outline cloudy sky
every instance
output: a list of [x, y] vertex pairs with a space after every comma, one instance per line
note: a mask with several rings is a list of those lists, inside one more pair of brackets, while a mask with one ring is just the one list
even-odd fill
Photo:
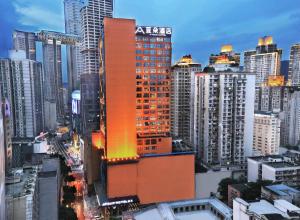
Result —
[[[209, 54], [218, 52], [221, 45], [229, 43], [233, 45], [235, 50], [239, 52], [249, 49], [255, 48], [259, 36], [272, 35], [275, 41], [284, 51], [284, 59], [288, 58], [290, 45], [300, 41], [300, 0], [184, 0], [115, 0], [115, 5], [114, 16], [118, 17], [135, 18], [140, 25], [146, 25], [171, 26], [173, 29], [173, 60], [178, 60], [181, 55], [190, 54], [198, 61], [204, 64], [208, 63], [208, 58]], [[46, 29], [58, 31], [64, 31], [63, 0], [0, 0], [0, 57], [7, 57], [7, 51], [11, 46], [11, 34], [13, 29], [18, 29], [30, 31], [37, 31], [41, 29]]]

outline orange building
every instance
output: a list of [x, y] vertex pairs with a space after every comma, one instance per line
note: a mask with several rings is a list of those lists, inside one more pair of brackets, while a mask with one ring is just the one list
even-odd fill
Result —
[[189, 199], [194, 198], [194, 154], [190, 152], [182, 153], [172, 153], [172, 147], [170, 133], [170, 77], [171, 55], [171, 28], [163, 27], [136, 27], [135, 20], [104, 18], [103, 37], [99, 44], [100, 50], [100, 134], [94, 135], [94, 142], [102, 150], [101, 175], [101, 186], [105, 185], [106, 199], [100, 199], [100, 203], [104, 206], [112, 204], [122, 204], [133, 200], [127, 198], [136, 198], [142, 204]]

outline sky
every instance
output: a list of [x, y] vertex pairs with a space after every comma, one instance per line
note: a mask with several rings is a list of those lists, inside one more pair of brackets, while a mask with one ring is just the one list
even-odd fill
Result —
[[[224, 44], [232, 44], [235, 51], [240, 52], [255, 48], [259, 37], [269, 35], [273, 36], [274, 41], [278, 44], [278, 47], [283, 49], [283, 59], [288, 59], [291, 45], [300, 41], [300, 0], [184, 0], [115, 0], [114, 17], [135, 18], [138, 25], [168, 26], [172, 27], [173, 31], [172, 42], [173, 40], [173, 61], [178, 60], [182, 55], [191, 54], [195, 60], [205, 65], [208, 63], [208, 58], [210, 54], [220, 52], [220, 47]], [[11, 36], [13, 29], [18, 29], [28, 31], [36, 31], [44, 29], [64, 32], [63, 0], [0, 0], [0, 57], [6, 57], [12, 42]]]

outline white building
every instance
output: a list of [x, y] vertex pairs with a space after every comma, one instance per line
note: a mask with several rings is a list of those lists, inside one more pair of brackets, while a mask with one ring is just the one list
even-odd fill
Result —
[[262, 180], [269, 180], [275, 182], [280, 182], [297, 184], [300, 180], [300, 165], [289, 162], [284, 161], [282, 162], [271, 162], [263, 163], [262, 166]]
[[300, 180], [300, 165], [292, 161], [292, 158], [284, 156], [274, 155], [269, 155], [271, 156], [266, 156], [250, 157], [247, 159], [248, 163], [247, 171], [248, 177], [248, 182], [256, 182], [259, 180], [268, 180], [272, 181], [293, 184], [298, 184]]
[[292, 219], [299, 219], [300, 215], [300, 208], [292, 204], [285, 200], [274, 200], [274, 204], [271, 203], [265, 200], [262, 200], [254, 202], [247, 202], [240, 198], [233, 199], [233, 220], [272, 220], [279, 219], [277, 220]]
[[270, 112], [256, 112], [254, 116], [254, 123], [253, 140], [253, 144], [254, 150], [260, 154], [261, 155], [266, 155], [279, 154], [280, 138], [280, 124], [281, 122], [277, 115]]
[[204, 159], [204, 163], [212, 165], [240, 165], [246, 162], [246, 157], [252, 155], [254, 111], [255, 75], [246, 73], [236, 72], [217, 72], [219, 73], [196, 74], [195, 85], [195, 89], [194, 122], [193, 126], [194, 134], [194, 144], [200, 157]]
[[191, 126], [193, 123], [194, 103], [195, 79], [195, 73], [200, 72], [201, 70], [201, 64], [195, 63], [192, 59], [191, 55], [187, 55], [182, 57], [180, 61], [179, 61], [172, 67], [171, 78], [171, 133], [173, 137], [179, 138], [183, 140], [187, 143], [193, 143], [193, 127]]
[[272, 37], [266, 36], [267, 37], [260, 38], [257, 45], [256, 50], [250, 51], [246, 51], [244, 54], [244, 72], [251, 72], [256, 74], [256, 86], [261, 86], [268, 81], [268, 76], [280, 75], [280, 64], [282, 51], [281, 49], [277, 49], [277, 45], [273, 41]]
[[122, 220], [129, 220], [163, 220], [167, 219], [170, 220], [180, 220], [178, 219], [187, 220], [192, 220], [196, 219], [207, 220], [232, 220], [232, 210], [222, 202], [215, 198], [210, 198], [208, 199], [191, 200], [168, 203], [161, 203], [156, 205], [152, 207], [146, 208], [136, 212], [132, 213], [124, 213]]
[[289, 66], [289, 83], [293, 86], [300, 86], [300, 44], [293, 44], [291, 48]]
[[248, 182], [257, 182], [257, 181], [262, 179], [262, 164], [268, 162], [280, 162], [284, 161], [284, 158], [282, 156], [276, 155], [271, 155], [267, 156], [263, 156], [249, 157], [247, 159], [247, 172]]

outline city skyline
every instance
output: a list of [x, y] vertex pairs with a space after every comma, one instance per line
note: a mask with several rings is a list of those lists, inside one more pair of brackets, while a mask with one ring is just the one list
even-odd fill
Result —
[[[300, 9], [297, 9], [300, 3], [292, 0], [282, 1], [276, 0], [276, 4], [269, 4], [274, 1], [245, 0], [241, 1], [234, 0], [223, 2], [190, 1], [190, 4], [174, 4], [174, 1], [168, 0], [161, 2], [157, 0], [153, 1], [148, 5], [143, 1], [134, 0], [129, 2], [115, 0], [114, 17], [136, 18], [138, 24], [146, 23], [152, 25], [159, 23], [167, 26], [171, 26], [173, 30], [173, 63], [180, 59], [181, 55], [192, 54], [195, 60], [204, 65], [208, 63], [208, 56], [212, 53], [217, 53], [221, 45], [226, 44], [232, 44], [235, 51], [240, 52], [254, 48], [257, 44], [257, 39], [262, 36], [269, 35], [273, 36], [274, 40], [278, 47], [283, 49], [283, 60], [288, 59], [291, 45], [299, 41], [300, 30], [296, 28], [300, 25]], [[3, 30], [0, 36], [0, 57], [7, 57], [8, 53], [8, 49], [12, 48], [11, 35], [13, 30], [18, 29], [28, 31], [37, 31], [42, 29], [58, 31], [64, 32], [64, 25], [63, 4], [62, 0], [47, 1], [40, 2], [36, 0], [13, 0], [0, 3], [2, 16]], [[185, 12], [189, 11], [189, 16], [177, 16], [180, 11]], [[256, 10], [259, 6], [262, 10]], [[219, 9], [222, 4], [222, 10]]]

